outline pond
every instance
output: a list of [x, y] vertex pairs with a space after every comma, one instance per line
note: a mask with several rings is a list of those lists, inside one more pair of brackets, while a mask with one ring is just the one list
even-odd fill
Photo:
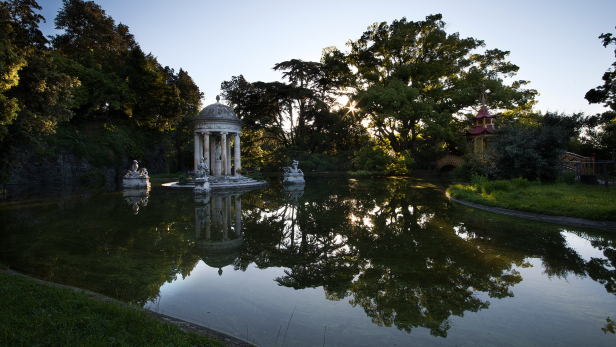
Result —
[[616, 313], [616, 231], [587, 229], [523, 220], [482, 211], [449, 201], [445, 195], [446, 181], [419, 179], [360, 179], [307, 177], [305, 186], [286, 188], [276, 179], [266, 188], [244, 192], [214, 193], [205, 198], [195, 198], [192, 193], [155, 187], [148, 193], [69, 191], [5, 201], [0, 206], [0, 260], [13, 269], [55, 282], [81, 287], [209, 327], [264, 346], [399, 346], [421, 345], [493, 346], [568, 345], [614, 346]]

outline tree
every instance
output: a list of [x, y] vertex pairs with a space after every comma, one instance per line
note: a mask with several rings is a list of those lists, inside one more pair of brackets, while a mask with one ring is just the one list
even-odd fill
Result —
[[0, 3], [0, 72], [2, 76], [0, 87], [0, 182], [9, 179], [13, 167], [20, 164], [20, 160], [16, 154], [17, 149], [21, 147], [25, 148], [35, 142], [42, 135], [52, 134], [55, 130], [57, 123], [71, 118], [73, 114], [71, 110], [73, 89], [79, 85], [79, 81], [59, 71], [53, 54], [45, 48], [46, 40], [38, 28], [38, 23], [45, 18], [33, 11], [42, 9], [34, 0], [14, 0]]
[[[610, 69], [602, 75], [603, 85], [592, 89], [586, 93], [585, 98], [590, 104], [601, 104], [608, 109], [601, 114], [601, 131], [598, 135], [598, 149], [603, 152], [602, 156], [607, 157], [610, 150], [616, 150], [616, 60]], [[604, 33], [598, 37], [603, 41], [603, 46], [616, 45], [616, 37], [609, 33]]]
[[[309, 158], [309, 153], [323, 153], [346, 157], [340, 160], [350, 169], [350, 161], [347, 157], [351, 150], [358, 150], [368, 134], [354, 113], [350, 117], [344, 109], [333, 110], [333, 106], [348, 80], [350, 70], [347, 64], [336, 55], [327, 54], [321, 62], [310, 62], [294, 59], [276, 64], [273, 69], [283, 72], [283, 77], [288, 82], [248, 82], [241, 76], [235, 76], [229, 81], [223, 82], [221, 86], [223, 96], [245, 124], [243, 157], [263, 157], [275, 151], [278, 159], [291, 155], [298, 160], [298, 155]], [[283, 162], [269, 162], [274, 168]]]
[[413, 155], [430, 148], [445, 148], [444, 142], [457, 135], [450, 132], [449, 125], [452, 120], [452, 115], [477, 104], [477, 98], [483, 85], [491, 91], [489, 105], [493, 108], [503, 109], [525, 104], [532, 100], [537, 91], [521, 89], [527, 81], [516, 81], [509, 85], [504, 84], [503, 78], [514, 76], [519, 67], [505, 60], [509, 52], [496, 49], [487, 50], [482, 54], [472, 52], [484, 46], [484, 42], [473, 38], [461, 38], [458, 33], [447, 35], [441, 14], [427, 16], [425, 21], [413, 22], [405, 19], [395, 20], [390, 26], [385, 22], [373, 24], [358, 40], [349, 42], [351, 50], [346, 56], [347, 63], [357, 70], [354, 86], [356, 93], [353, 99], [358, 102], [358, 107], [369, 116], [374, 133], [378, 138], [387, 140], [392, 148], [398, 155], [407, 151]]
[[520, 177], [531, 179], [538, 178], [551, 181], [559, 176], [560, 165], [561, 161], [560, 156], [564, 153], [568, 143], [579, 135], [582, 128], [595, 119], [584, 117], [581, 113], [570, 116], [549, 112], [541, 118], [539, 126], [510, 125], [501, 127], [494, 138], [491, 152], [487, 156], [491, 156], [496, 176], [503, 179], [510, 179]]
[[115, 21], [98, 5], [92, 1], [74, 0], [63, 0], [63, 6], [54, 21], [56, 29], [65, 31], [53, 37], [51, 41], [53, 46], [64, 55], [76, 59], [81, 58], [92, 52], [99, 63], [116, 53], [129, 51], [137, 46], [133, 36], [128, 32], [128, 27], [122, 24], [115, 25]]
[[107, 122], [118, 121], [130, 123], [143, 127], [165, 132], [173, 131], [186, 117], [194, 116], [199, 109], [202, 94], [188, 73], [182, 69], [176, 74], [174, 70], [168, 67], [163, 67], [152, 54], [144, 54], [126, 25], [118, 24], [98, 5], [91, 1], [75, 0], [63, 0], [63, 6], [55, 20], [56, 28], [65, 31], [53, 37], [51, 42], [56, 52], [70, 61], [65, 64], [67, 73], [79, 78], [83, 83], [82, 90], [77, 91], [78, 98], [77, 113], [81, 119], [103, 119]]

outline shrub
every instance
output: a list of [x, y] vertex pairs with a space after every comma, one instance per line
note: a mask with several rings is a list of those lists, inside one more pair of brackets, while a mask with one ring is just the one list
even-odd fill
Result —
[[389, 174], [393, 174], [404, 175], [410, 174], [414, 161], [409, 151], [404, 151], [399, 153], [393, 157], [391, 161], [386, 165], [385, 173]]
[[523, 189], [527, 188], [530, 184], [527, 179], [520, 177], [519, 177], [511, 180], [511, 183], [514, 188], [519, 189]]
[[478, 187], [483, 185], [484, 183], [488, 182], [488, 178], [487, 175], [482, 175], [475, 173], [473, 173], [471, 177], [471, 182], [474, 186]]
[[250, 176], [250, 174], [246, 175], [246, 177], [254, 179], [258, 181], [260, 181], [264, 180], [264, 176], [262, 174], [260, 170], [256, 169], [255, 170]]
[[178, 177], [178, 184], [181, 185], [186, 185], [188, 181], [187, 175], [183, 174]]
[[510, 179], [516, 177], [531, 179], [538, 177], [545, 180], [556, 180], [560, 166], [560, 156], [563, 152], [568, 138], [569, 132], [561, 126], [553, 125], [543, 125], [537, 127], [533, 126], [519, 127], [509, 126], [499, 130], [492, 147], [493, 153], [493, 162], [497, 169], [497, 177], [504, 179]]
[[453, 169], [452, 174], [454, 178], [458, 181], [465, 182], [469, 182], [471, 179], [471, 175], [472, 173], [470, 167], [468, 163], [464, 163], [464, 164], [460, 166]]
[[565, 172], [563, 176], [564, 183], [571, 184], [572, 184], [576, 183], [577, 175], [575, 172]]
[[495, 177], [497, 169], [494, 160], [494, 152], [490, 151], [475, 152], [468, 160], [468, 164], [470, 172], [491, 177]]
[[499, 180], [495, 181], [492, 181], [487, 183], [486, 185], [490, 185], [494, 191], [503, 191], [507, 192], [511, 190], [512, 186], [511, 182], [507, 180]]
[[384, 174], [396, 174], [403, 175], [411, 173], [411, 168], [414, 164], [414, 160], [409, 151], [404, 151], [400, 153], [395, 153], [381, 144], [377, 144], [373, 142], [367, 142], [357, 154], [355, 160], [355, 167], [361, 171], [368, 171], [372, 172], [377, 171]]
[[378, 145], [371, 141], [363, 146], [357, 154], [355, 160], [355, 167], [360, 170], [369, 171], [377, 171], [375, 170], [383, 171], [392, 160], [393, 154], [383, 147]]

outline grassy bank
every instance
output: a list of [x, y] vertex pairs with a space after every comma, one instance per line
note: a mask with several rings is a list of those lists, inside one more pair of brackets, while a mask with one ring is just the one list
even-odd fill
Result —
[[564, 216], [604, 221], [616, 221], [616, 189], [576, 184], [557, 183], [553, 184], [530, 183], [525, 180], [518, 179], [510, 181], [493, 181], [479, 180], [470, 185], [455, 185], [448, 188], [447, 192], [455, 198], [484, 205], [557, 216]]
[[183, 331], [173, 324], [162, 323], [149, 315], [146, 311], [123, 305], [102, 300], [89, 298], [86, 294], [72, 290], [49, 286], [11, 274], [0, 273], [0, 346], [19, 346], [42, 345], [57, 346], [61, 345], [82, 346], [126, 346], [226, 346], [219, 342], [197, 334]]

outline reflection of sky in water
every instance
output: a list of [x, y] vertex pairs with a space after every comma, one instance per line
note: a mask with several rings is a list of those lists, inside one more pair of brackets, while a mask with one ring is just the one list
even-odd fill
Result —
[[[219, 270], [200, 261], [188, 277], [163, 285], [158, 300], [147, 305], [152, 309], [226, 332], [263, 346], [282, 344], [297, 346], [324, 345], [328, 346], [431, 345], [449, 343], [461, 346], [490, 345], [549, 345], [556, 342], [568, 345], [610, 345], [614, 337], [601, 333], [607, 317], [616, 316], [616, 299], [599, 284], [586, 276], [566, 275], [549, 275], [544, 268], [546, 259], [522, 258], [520, 266], [512, 264], [500, 274], [501, 278], [491, 278], [496, 284], [507, 276], [520, 276], [522, 281], [509, 283], [510, 297], [491, 297], [487, 292], [468, 287], [472, 296], [489, 305], [483, 309], [451, 314], [439, 324], [448, 332], [445, 339], [432, 337], [429, 329], [414, 327], [411, 334], [392, 326], [377, 325], [375, 319], [389, 310], [381, 301], [391, 293], [379, 289], [378, 296], [353, 306], [354, 294], [349, 291], [343, 299], [332, 297], [323, 286], [298, 290], [280, 285], [276, 280], [301, 274], [302, 264], [295, 268], [271, 267], [258, 270], [253, 263], [243, 272], [226, 265], [219, 276]], [[426, 241], [424, 233], [433, 233], [442, 223], [433, 206], [416, 204], [408, 206], [376, 206], [347, 215], [349, 225], [369, 233], [375, 242], [389, 242], [381, 226], [389, 227], [391, 233], [420, 249]], [[488, 224], [457, 222], [451, 226], [453, 233], [485, 257], [485, 267], [494, 266], [489, 262], [500, 257], [508, 259], [510, 250], [493, 243], [493, 227], [505, 228], [505, 224], [496, 224], [488, 217]], [[284, 225], [282, 245], [288, 250], [301, 249], [302, 230], [298, 221], [299, 209], [309, 209], [316, 201], [260, 210], [261, 220], [276, 219]], [[606, 259], [604, 255], [585, 238], [587, 234], [561, 231], [567, 246], [573, 248], [586, 263], [592, 258]], [[329, 257], [353, 253], [354, 249], [348, 245], [349, 236], [331, 233]], [[444, 260], [424, 258], [425, 271], [455, 271], [460, 257]], [[383, 265], [366, 260], [361, 266], [361, 272], [353, 274], [351, 287], [368, 283], [362, 277], [383, 270]], [[433, 290], [447, 292], [442, 288], [430, 286], [410, 288], [404, 295], [434, 299]], [[405, 217], [411, 215], [420, 231], [410, 240], [404, 239]], [[398, 277], [412, 275], [399, 270], [387, 269], [381, 281], [394, 280]], [[417, 313], [430, 320], [435, 308], [419, 307]], [[320, 236], [309, 233], [305, 237], [310, 244], [319, 242]], [[394, 317], [404, 313], [405, 307], [392, 307]], [[326, 266], [328, 262], [321, 259], [311, 263]], [[473, 268], [464, 265], [458, 271], [465, 273]], [[463, 289], [462, 283], [456, 283], [451, 290]], [[337, 206], [322, 206], [322, 211], [332, 210]], [[358, 200], [345, 200], [354, 206], [359, 206]], [[450, 277], [458, 281], [465, 279], [463, 275]], [[388, 255], [384, 253], [377, 256], [377, 260]], [[329, 197], [343, 202], [337, 195]], [[445, 236], [435, 234], [432, 239]], [[449, 301], [444, 296], [443, 306]], [[375, 308], [375, 313], [365, 314]]]
[[[354, 346], [358, 345], [375, 346], [384, 341], [397, 341], [398, 345], [408, 339], [409, 335], [393, 327], [389, 328], [379, 327], [371, 322], [360, 306], [354, 307], [348, 304], [348, 298], [338, 301], [327, 300], [322, 287], [297, 290], [275, 285], [274, 278], [284, 276], [283, 268], [273, 268], [259, 270], [251, 266], [245, 272], [235, 271], [230, 266], [223, 269], [223, 275], [219, 276], [217, 270], [200, 262], [187, 279], [165, 284], [161, 289], [161, 295], [158, 301], [149, 303], [148, 307], [159, 312], [177, 317], [232, 334], [246, 340], [246, 330], [248, 326], [248, 340], [262, 346], [274, 346], [281, 325], [282, 327], [277, 345], [281, 346], [288, 323], [291, 318], [285, 345], [294, 346], [309, 346], [322, 345], [325, 331], [325, 346]], [[414, 342], [431, 340], [428, 330], [418, 329], [412, 333]]]
[[616, 300], [594, 281], [575, 277], [565, 279], [547, 278], [543, 273], [540, 259], [527, 259], [533, 267], [515, 268], [525, 280], [513, 287], [514, 298], [492, 299], [486, 293], [475, 291], [475, 296], [490, 303], [489, 309], [465, 313], [463, 317], [451, 316], [447, 321], [451, 325], [446, 339], [431, 337], [427, 329], [415, 328], [411, 335], [394, 328], [379, 327], [371, 322], [361, 307], [348, 305], [349, 297], [339, 301], [327, 300], [322, 287], [296, 290], [275, 285], [274, 278], [285, 275], [282, 267], [259, 270], [252, 266], [244, 272], [233, 270], [231, 266], [225, 267], [221, 277], [216, 270], [201, 262], [194, 268], [189, 277], [162, 286], [159, 301], [148, 304], [151, 309], [230, 333], [245, 340], [248, 327], [248, 340], [263, 346], [275, 346], [278, 330], [282, 327], [278, 342], [280, 346], [294, 309], [285, 344], [291, 346], [308, 346], [323, 345], [323, 335], [326, 329], [325, 346], [437, 345], [448, 344], [460, 346], [490, 345], [507, 346], [551, 345], [557, 341], [570, 345], [612, 345], [616, 337], [603, 334], [600, 329], [605, 325], [605, 318], [616, 316]]
[[[593, 258], [598, 258], [602, 259], [606, 258], [602, 250], [596, 248], [591, 245], [592, 238], [585, 234], [580, 235], [570, 232], [565, 229], [563, 229], [562, 233], [566, 240], [568, 246], [576, 250], [580, 257], [586, 261], [590, 261], [592, 257]], [[609, 267], [612, 269], [614, 267]], [[585, 236], [586, 238], [582, 237]]]
[[[152, 309], [211, 327], [265, 346], [281, 345], [288, 325], [285, 346], [311, 346], [324, 346], [451, 345], [574, 345], [613, 346], [616, 336], [602, 333], [607, 317], [616, 318], [616, 297], [599, 282], [616, 277], [606, 263], [591, 263], [590, 259], [607, 259], [598, 245], [614, 250], [613, 235], [510, 218], [451, 204], [435, 186], [406, 180], [351, 180], [354, 191], [346, 190], [345, 180], [307, 180], [305, 192], [290, 200], [281, 187], [229, 197], [195, 200], [191, 194], [173, 194], [155, 190], [136, 216], [123, 200], [114, 196], [85, 199], [77, 204], [67, 204], [59, 218], [56, 208], [24, 210], [8, 213], [0, 209], [0, 221], [8, 221], [8, 227], [0, 232], [0, 254], [32, 272], [43, 269], [40, 276], [54, 276], [56, 280], [120, 296], [128, 301], [155, 299], [146, 305]], [[15, 214], [28, 223], [25, 227], [14, 221]], [[82, 277], [87, 283], [72, 282]]]

